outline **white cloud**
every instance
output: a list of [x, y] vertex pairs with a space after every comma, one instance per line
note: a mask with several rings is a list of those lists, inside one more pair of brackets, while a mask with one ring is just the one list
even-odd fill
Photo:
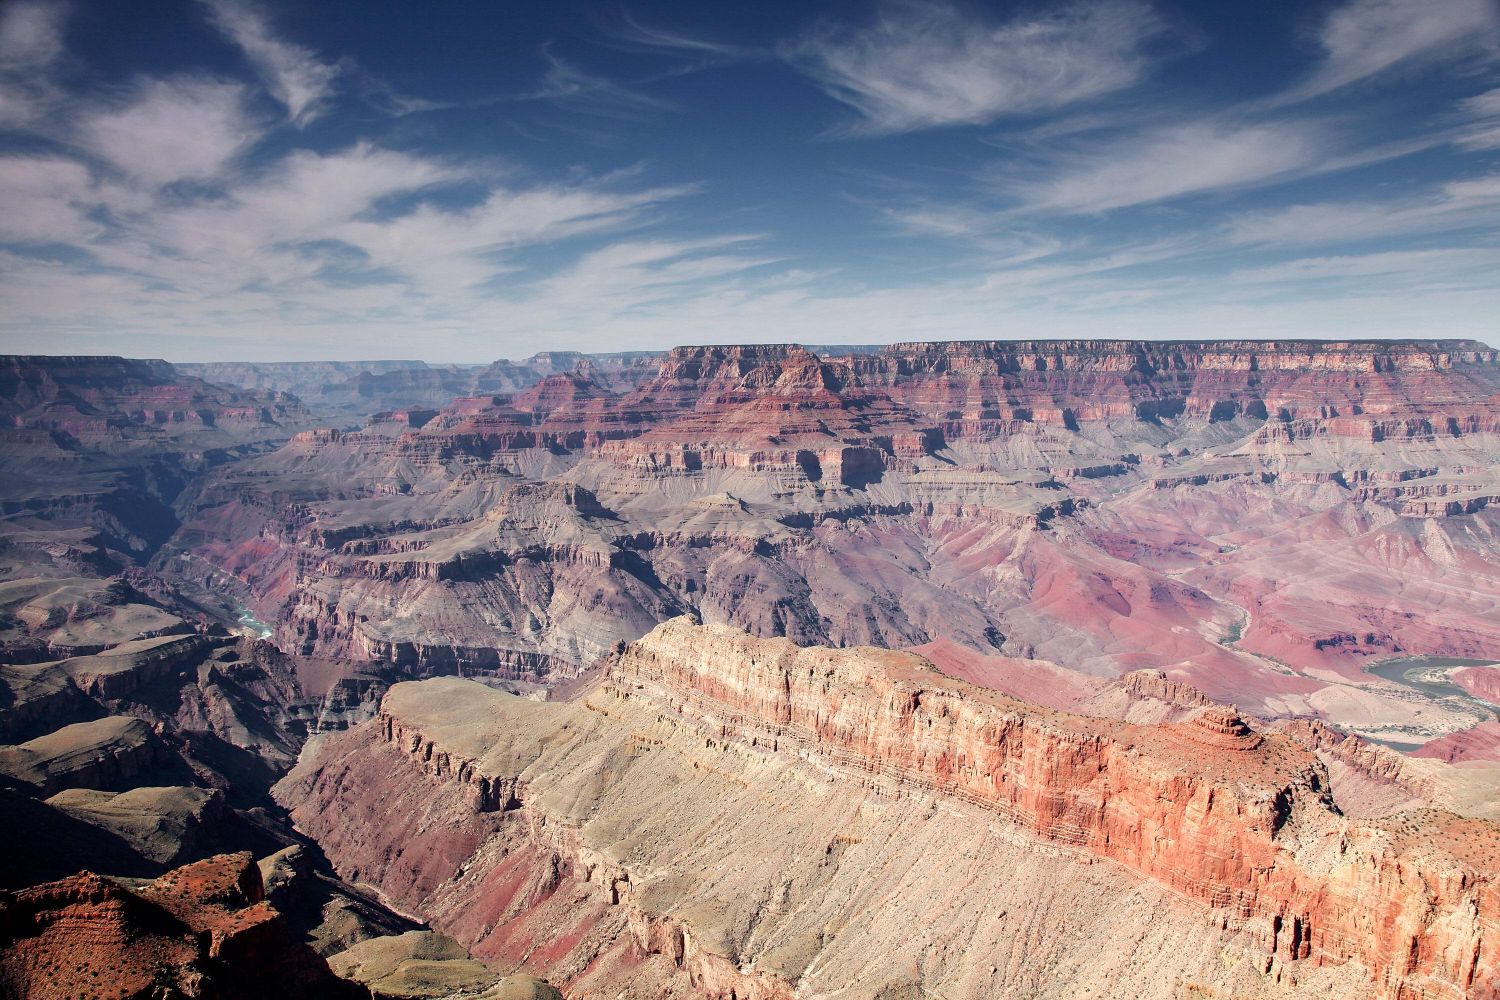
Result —
[[1462, 128], [1456, 141], [1459, 146], [1472, 150], [1500, 149], [1500, 87], [1464, 100], [1460, 105], [1461, 114], [1468, 122]]
[[540, 89], [526, 96], [533, 100], [546, 100], [578, 110], [590, 111], [616, 117], [634, 117], [644, 112], [674, 110], [676, 105], [624, 84], [590, 74], [544, 49], [542, 54], [549, 66], [542, 76]]
[[1326, 58], [1312, 78], [1289, 94], [1290, 99], [1303, 99], [1335, 90], [1403, 65], [1487, 49], [1493, 51], [1500, 22], [1492, 0], [1355, 0], [1331, 12], [1318, 36]]
[[298, 150], [253, 176], [239, 178], [221, 196], [194, 201], [148, 201], [114, 211], [117, 225], [86, 248], [102, 264], [138, 275], [149, 284], [168, 285], [208, 301], [246, 287], [296, 290], [304, 300], [318, 287], [316, 276], [326, 262], [306, 247], [337, 239], [336, 231], [386, 199], [470, 176], [449, 164], [361, 144], [326, 156]]
[[1421, 196], [1377, 202], [1349, 201], [1294, 205], [1273, 210], [1242, 213], [1232, 219], [1227, 232], [1232, 243], [1283, 247], [1349, 244], [1420, 234], [1488, 229], [1500, 224], [1500, 175], [1447, 183]]
[[1087, 150], [1055, 156], [1037, 177], [1004, 180], [1003, 186], [1019, 197], [1027, 209], [1066, 212], [1097, 212], [1167, 200], [1181, 196], [1262, 184], [1297, 175], [1325, 163], [1330, 152], [1327, 141], [1313, 125], [1293, 122], [1230, 125], [1199, 122], [1153, 129], [1144, 133], [1097, 143]]
[[81, 164], [58, 157], [0, 157], [0, 192], [5, 208], [0, 214], [0, 242], [43, 243], [71, 243], [85, 240], [98, 228], [86, 221], [83, 212], [91, 196], [92, 184], [88, 170]]
[[62, 53], [63, 23], [67, 12], [64, 4], [32, 0], [20, 0], [9, 4], [0, 13], [0, 66], [7, 70], [39, 68], [49, 64]]
[[1404, 257], [1334, 258], [1289, 263], [1280, 274], [1245, 271], [1226, 281], [1224, 273], [1174, 269], [1171, 278], [1151, 277], [1127, 268], [1156, 254], [1104, 254], [1099, 263], [1120, 263], [1126, 270], [1047, 266], [905, 284], [853, 285], [773, 267], [749, 270], [764, 259], [744, 252], [744, 243], [633, 238], [582, 256], [555, 276], [503, 295], [447, 301], [418, 300], [392, 284], [336, 289], [240, 289], [218, 296], [154, 287], [118, 274], [75, 274], [55, 263], [0, 257], [0, 279], [8, 308], [0, 324], [0, 338], [10, 350], [46, 350], [65, 334], [69, 349], [162, 354], [176, 358], [322, 358], [346, 355], [351, 342], [368, 351], [414, 354], [434, 360], [480, 361], [524, 352], [537, 344], [588, 350], [660, 347], [709, 339], [730, 342], [873, 343], [915, 339], [1029, 337], [1384, 337], [1422, 335], [1492, 337], [1500, 293], [1493, 281], [1496, 257], [1463, 249]]
[[324, 62], [310, 49], [279, 39], [273, 32], [263, 11], [243, 0], [203, 0], [209, 8], [214, 25], [239, 47], [264, 80], [272, 95], [287, 108], [291, 120], [299, 126], [307, 124], [323, 112], [333, 91], [333, 84], [340, 71], [338, 66]]
[[1104, 0], [1069, 6], [1041, 16], [1020, 18], [995, 26], [946, 5], [907, 3], [887, 9], [873, 26], [861, 30], [826, 32], [808, 38], [787, 52], [788, 59], [818, 80], [831, 96], [857, 110], [863, 117], [862, 131], [878, 134], [896, 133], [937, 126], [986, 123], [1005, 115], [1034, 113], [1054, 109], [1130, 87], [1140, 79], [1149, 65], [1144, 46], [1165, 31], [1162, 22], [1147, 6], [1128, 0]]
[[1237, 284], [1263, 285], [1286, 292], [1293, 283], [1308, 281], [1378, 282], [1384, 290], [1413, 287], [1429, 292], [1449, 286], [1472, 287], [1476, 278], [1487, 280], [1500, 270], [1500, 250], [1489, 248], [1440, 248], [1426, 250], [1394, 251], [1301, 258], [1270, 265], [1233, 270], [1226, 279]]
[[[27, 106], [37, 138], [77, 153], [0, 157], [1, 296], [0, 343], [9, 350], [92, 350], [184, 356], [326, 357], [361, 351], [480, 361], [535, 345], [603, 349], [705, 340], [844, 342], [950, 337], [1492, 334], [1500, 295], [1492, 277], [1500, 263], [1468, 230], [1500, 227], [1500, 177], [1470, 177], [1397, 199], [1355, 190], [1350, 200], [1236, 215], [1227, 223], [1163, 211], [1127, 231], [1077, 216], [1299, 178], [1415, 148], [1411, 143], [1356, 154], [1350, 123], [1265, 118], [1267, 108], [1186, 121], [1180, 104], [1151, 111], [1103, 105], [1058, 127], [1008, 137], [1031, 166], [978, 191], [970, 183], [928, 199], [925, 187], [888, 184], [901, 207], [878, 209], [893, 227], [951, 240], [951, 256], [873, 242], [867, 253], [901, 277], [868, 282], [842, 257], [812, 276], [780, 258], [774, 237], [688, 229], [680, 213], [696, 187], [652, 185], [635, 175], [533, 180], [484, 162], [358, 143], [333, 152], [249, 150], [264, 130], [245, 110], [255, 85], [180, 78], [138, 82], [128, 94], [56, 93]], [[995, 23], [945, 7], [894, 7], [871, 29], [819, 35], [787, 55], [862, 114], [865, 132], [893, 132], [1049, 110], [1130, 87], [1150, 69], [1145, 51], [1164, 28], [1145, 6], [1121, 0]], [[249, 18], [240, 45], [294, 121], [309, 122], [326, 109], [338, 71], [308, 50], [276, 40], [255, 7], [224, 1], [211, 6]], [[666, 102], [554, 59], [538, 99], [625, 117], [659, 109]], [[32, 31], [15, 51], [44, 68], [6, 78], [64, 82], [59, 12], [53, 35]], [[634, 47], [713, 63], [755, 54], [641, 29]], [[1464, 102], [1458, 142], [1479, 150], [1500, 110], [1495, 90]], [[1379, 240], [1421, 233], [1421, 249], [1389, 250]], [[1438, 43], [1387, 65], [1460, 49]], [[1022, 209], [1005, 209], [995, 185]]]
[[0, 8], [0, 126], [24, 126], [42, 117], [58, 96], [51, 82], [49, 71], [63, 53], [63, 30], [68, 10], [65, 5], [41, 0], [20, 0]]
[[242, 86], [194, 77], [143, 81], [127, 101], [119, 106], [94, 108], [77, 126], [78, 141], [87, 149], [145, 184], [164, 185], [182, 179], [208, 179], [219, 173], [229, 161], [259, 137], [259, 132], [245, 112]]
[[606, 32], [610, 42], [616, 47], [632, 51], [692, 56], [698, 63], [711, 65], [754, 57], [756, 53], [743, 47], [692, 36], [664, 28], [642, 24], [622, 7], [607, 25]]
[[[545, 278], [511, 279], [522, 266], [516, 255], [529, 248], [619, 236], [656, 219], [660, 207], [691, 192], [688, 188], [627, 187], [620, 177], [562, 185], [508, 183], [493, 171], [453, 161], [394, 152], [364, 143], [332, 154], [293, 151], [251, 175], [224, 172], [212, 194], [160, 193], [158, 189], [96, 183], [82, 164], [64, 158], [0, 158], [0, 242], [68, 244], [78, 252], [70, 265], [13, 259], [10, 278], [0, 280], [15, 323], [25, 320], [21, 305], [39, 303], [75, 275], [80, 295], [59, 294], [49, 309], [53, 319], [87, 316], [103, 305], [90, 300], [91, 291], [108, 286], [117, 299], [108, 308], [118, 324], [180, 325], [196, 318], [229, 328], [264, 321], [267, 315], [339, 326], [378, 314], [408, 316], [415, 323], [471, 313], [494, 295], [547, 295]], [[622, 302], [632, 281], [644, 288], [713, 278], [761, 261], [725, 248], [735, 241], [653, 244], [649, 241], [573, 246], [559, 257], [559, 272], [593, 276], [584, 283], [617, 288]], [[134, 286], [133, 294], [119, 295], [119, 281]], [[101, 268], [111, 273], [111, 282], [97, 280]]]
[[464, 293], [514, 267], [503, 259], [505, 251], [618, 229], [629, 224], [643, 209], [680, 196], [683, 189], [651, 189], [629, 192], [582, 188], [540, 187], [523, 190], [496, 190], [475, 207], [451, 211], [425, 204], [400, 217], [382, 221], [351, 220], [329, 234], [364, 251], [374, 265], [389, 267], [415, 280], [426, 292], [448, 296]]
[[774, 258], [752, 256], [735, 252], [722, 252], [757, 239], [749, 234], [698, 240], [637, 240], [618, 242], [584, 255], [564, 272], [541, 283], [527, 301], [532, 308], [540, 307], [564, 313], [577, 309], [579, 303], [606, 304], [611, 311], [625, 312], [650, 302], [673, 301], [682, 293], [682, 286], [723, 277], [774, 262]]

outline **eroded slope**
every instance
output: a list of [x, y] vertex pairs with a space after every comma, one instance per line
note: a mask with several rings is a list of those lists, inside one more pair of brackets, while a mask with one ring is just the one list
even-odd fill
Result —
[[1182, 723], [1140, 727], [1036, 709], [938, 674], [920, 657], [888, 651], [807, 649], [679, 620], [663, 625], [613, 659], [605, 683], [576, 704], [534, 703], [451, 678], [393, 687], [377, 722], [317, 743], [277, 794], [347, 876], [370, 882], [492, 962], [548, 974], [574, 996], [604, 995], [624, 985], [637, 995], [866, 996], [909, 987], [946, 996], [1171, 996], [1196, 988], [1236, 995], [1484, 996], [1495, 976], [1500, 834], [1492, 824], [1431, 812], [1362, 825], [1339, 817], [1327, 793], [1328, 772], [1308, 746], [1281, 733], [1255, 732], [1222, 707], [1203, 706]]

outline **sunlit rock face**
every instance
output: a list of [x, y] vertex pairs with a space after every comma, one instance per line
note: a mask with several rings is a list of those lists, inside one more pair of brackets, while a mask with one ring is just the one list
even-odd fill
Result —
[[1332, 803], [1327, 769], [1306, 737], [1252, 728], [1225, 707], [1200, 703], [1181, 722], [1141, 726], [1037, 708], [944, 676], [915, 654], [869, 649], [805, 648], [677, 618], [613, 655], [598, 685], [571, 704], [537, 703], [454, 678], [399, 685], [387, 694], [378, 719], [319, 745], [277, 789], [296, 822], [323, 845], [341, 872], [372, 882], [486, 959], [547, 976], [569, 995], [602, 996], [619, 989], [683, 996], [876, 996], [891, 989], [943, 990], [946, 996], [1074, 996], [1110, 985], [1111, 995], [1171, 996], [1174, 983], [1259, 996], [1486, 996], [1497, 972], [1489, 947], [1500, 928], [1500, 830], [1491, 823], [1431, 810], [1386, 821], [1349, 821]]
[[[0, 537], [0, 799], [21, 832], [0, 865], [6, 898], [51, 927], [96, 925], [75, 896], [139, 910], [140, 879], [231, 850], [253, 849], [300, 934], [371, 990], [450, 981], [487, 998], [558, 983], [568, 996], [1301, 996], [1484, 997], [1494, 979], [1496, 817], [1500, 815], [1496, 491], [1500, 363], [1477, 343], [979, 343], [836, 351], [787, 345], [688, 347], [657, 355], [548, 355], [469, 368], [391, 365], [183, 369], [120, 359], [9, 359]], [[143, 977], [210, 940], [99, 927], [108, 960]], [[38, 962], [86, 964], [84, 938], [41, 934]], [[86, 855], [103, 879], [26, 895], [77, 872]], [[272, 927], [248, 895], [224, 919]]]
[[1363, 674], [1368, 662], [1412, 653], [1482, 658], [1498, 647], [1494, 464], [1500, 456], [1500, 365], [1493, 350], [1473, 342], [1034, 342], [910, 343], [836, 358], [793, 345], [678, 347], [659, 360], [574, 363], [514, 392], [461, 397], [431, 415], [383, 414], [359, 431], [315, 431], [212, 476], [184, 509], [184, 527], [157, 559], [164, 573], [196, 574], [247, 599], [289, 652], [389, 663], [412, 676], [471, 670], [544, 683], [582, 671], [613, 647], [682, 612], [806, 644], [917, 646], [946, 641], [977, 655], [1044, 661], [1101, 684], [1137, 669], [1159, 670], [1256, 716], [1316, 716], [1397, 741], [1423, 741], [1481, 721], [1462, 704], [1412, 704], [1395, 685]]

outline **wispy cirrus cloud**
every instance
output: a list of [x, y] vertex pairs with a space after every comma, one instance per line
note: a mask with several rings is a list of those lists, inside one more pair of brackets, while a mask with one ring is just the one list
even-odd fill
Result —
[[1443, 184], [1418, 196], [1386, 201], [1335, 201], [1292, 205], [1275, 209], [1241, 213], [1229, 220], [1228, 236], [1236, 244], [1292, 247], [1355, 244], [1403, 236], [1491, 229], [1500, 224], [1500, 174]]
[[763, 56], [753, 48], [698, 37], [663, 27], [644, 24], [623, 8], [601, 25], [610, 45], [627, 51], [685, 56], [700, 64], [718, 64]]
[[946, 4], [906, 2], [885, 8], [873, 25], [855, 29], [831, 28], [816, 32], [783, 51], [788, 60], [816, 80], [830, 96], [854, 108], [862, 118], [854, 132], [881, 135], [941, 126], [988, 123], [1003, 116], [1050, 111], [1136, 85], [1149, 69], [1148, 44], [1166, 34], [1166, 25], [1149, 6], [1130, 0], [1096, 0], [995, 24]]
[[592, 74], [557, 56], [547, 46], [541, 51], [546, 64], [538, 89], [526, 95], [526, 99], [546, 101], [575, 110], [615, 117], [634, 118], [646, 113], [676, 110], [676, 105], [630, 85]]
[[1456, 141], [1461, 148], [1472, 150], [1500, 149], [1500, 87], [1465, 99], [1460, 106], [1460, 115], [1465, 120]]
[[0, 127], [22, 126], [41, 117], [60, 96], [50, 81], [48, 70], [63, 53], [64, 28], [69, 9], [66, 4], [52, 0], [18, 0], [0, 8]]
[[1095, 213], [1191, 195], [1263, 184], [1302, 173], [1326, 163], [1334, 150], [1327, 134], [1312, 122], [1282, 121], [1236, 124], [1199, 120], [1098, 140], [1046, 156], [1040, 167], [1025, 174], [1008, 175], [999, 182], [1001, 190], [1019, 199], [1025, 210], [1070, 213]]
[[[865, 21], [798, 34], [786, 48], [741, 46], [629, 20], [616, 21], [598, 63], [566, 32], [553, 50], [539, 37], [520, 50], [543, 53], [539, 84], [507, 77], [429, 102], [396, 94], [344, 52], [332, 55], [286, 40], [256, 0], [215, 0], [185, 31], [228, 36], [245, 56], [211, 45], [197, 75], [181, 73], [184, 40], [132, 77], [99, 73], [71, 49], [67, 6], [33, 0], [0, 1], [0, 124], [24, 135], [0, 161], [0, 335], [8, 349], [129, 351], [204, 356], [319, 357], [360, 350], [481, 361], [537, 342], [595, 350], [697, 339], [839, 342], [993, 336], [1412, 335], [1437, 325], [1453, 335], [1494, 335], [1500, 188], [1483, 151], [1499, 147], [1500, 105], [1483, 44], [1388, 19], [1390, 38], [1371, 36], [1377, 59], [1329, 28], [1308, 87], [1260, 72], [1253, 92], [1335, 94], [1356, 81], [1391, 83], [1406, 66], [1433, 70], [1450, 55], [1472, 97], [1453, 107], [1453, 78], [1436, 82], [1427, 111], [1388, 113], [1380, 99], [1318, 106], [1143, 84], [1183, 36], [1141, 0], [1030, 6], [1004, 19], [971, 6], [900, 3]], [[727, 170], [698, 185], [692, 162], [651, 163], [666, 79], [733, 62], [736, 70], [669, 91], [687, 113], [719, 110], [711, 101], [787, 100], [785, 67], [751, 64], [784, 58], [804, 73], [802, 95], [820, 110], [829, 91], [850, 108], [848, 135], [928, 133], [883, 144], [842, 144], [809, 145], [802, 113], [781, 137], [768, 128], [752, 165], [794, 172], [806, 200], [780, 203]], [[546, 166], [533, 173], [499, 157], [514, 152], [481, 131], [530, 101], [540, 106], [515, 118], [546, 127]], [[1345, 196], [1320, 200], [1333, 185], [1289, 183], [1418, 149], [1434, 155], [1350, 177]], [[591, 145], [564, 130], [593, 127], [623, 141], [589, 171]], [[705, 124], [704, 148], [725, 153], [736, 122]], [[1000, 121], [1026, 115], [1025, 127], [966, 132], [939, 127]], [[393, 124], [392, 117], [441, 107], [454, 114]], [[6, 119], [7, 86], [24, 97], [18, 118]], [[804, 219], [822, 197], [847, 211]], [[1372, 11], [1372, 0], [1350, 0], [1337, 11]], [[769, 207], [746, 226], [748, 199]], [[235, 33], [217, 10], [248, 18]]]
[[[110, 323], [118, 329], [201, 330], [208, 326], [238, 337], [258, 328], [405, 322], [414, 327], [475, 326], [497, 297], [558, 315], [579, 307], [576, 294], [606, 294], [610, 309], [659, 300], [769, 261], [748, 248], [756, 238], [742, 235], [683, 240], [644, 235], [669, 205], [693, 193], [691, 188], [633, 186], [629, 175], [577, 180], [568, 184], [524, 182], [485, 165], [401, 152], [363, 142], [333, 153], [293, 151], [251, 171], [231, 167], [203, 194], [160, 188], [163, 177], [148, 170], [113, 183], [81, 162], [61, 157], [0, 157], [0, 203], [25, 207], [0, 221], [0, 280], [8, 305], [7, 328], [52, 329]], [[524, 254], [550, 247], [558, 262], [555, 274], [519, 274], [529, 266]], [[32, 243], [64, 248], [67, 254], [25, 252]]]
[[1299, 258], [1274, 264], [1233, 270], [1224, 280], [1238, 285], [1265, 286], [1290, 295], [1296, 284], [1313, 283], [1369, 286], [1378, 283], [1386, 293], [1396, 288], [1418, 288], [1429, 292], [1442, 287], [1473, 288], [1500, 269], [1500, 249], [1489, 247], [1444, 248], [1363, 253]]
[[[6, 123], [54, 152], [0, 155], [0, 283], [6, 303], [5, 334], [100, 330], [254, 339], [256, 331], [382, 325], [387, 329], [474, 328], [498, 299], [537, 316], [566, 314], [581, 294], [606, 294], [621, 309], [682, 295], [769, 262], [747, 235], [664, 236], [659, 230], [669, 207], [698, 192], [693, 184], [646, 185], [633, 170], [594, 175], [570, 170], [568, 180], [525, 179], [487, 156], [399, 151], [366, 140], [329, 151], [262, 146], [276, 123], [254, 110], [254, 84], [204, 75], [140, 76], [119, 89], [93, 92], [52, 82], [50, 66], [59, 61], [64, 8], [34, 2], [21, 22], [5, 13], [0, 82], [27, 75], [52, 87], [48, 114]], [[210, 3], [215, 25], [237, 42], [293, 122], [306, 125], [330, 108], [334, 70], [306, 49], [276, 40], [257, 8], [223, 1]], [[548, 74], [535, 98], [619, 117], [671, 106], [630, 87], [588, 74], [548, 53]]]
[[333, 94], [334, 84], [340, 73], [339, 65], [322, 61], [311, 49], [282, 39], [274, 32], [264, 11], [247, 0], [202, 0], [209, 10], [211, 23], [241, 50], [263, 80], [273, 97], [286, 107], [291, 121], [298, 126], [306, 125], [324, 112]]
[[216, 176], [233, 158], [260, 137], [261, 131], [246, 109], [246, 90], [239, 84], [194, 77], [142, 80], [124, 101], [93, 106], [79, 116], [73, 128], [76, 140], [86, 149], [144, 183], [159, 186], [179, 180], [201, 180]]
[[1500, 16], [1491, 0], [1354, 0], [1334, 9], [1323, 23], [1317, 37], [1325, 57], [1311, 77], [1282, 96], [1282, 102], [1302, 100], [1331, 92], [1403, 66], [1479, 53], [1494, 57], [1500, 29]]

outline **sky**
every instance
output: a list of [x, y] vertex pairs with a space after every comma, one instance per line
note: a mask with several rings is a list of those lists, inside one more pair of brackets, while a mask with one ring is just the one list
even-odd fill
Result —
[[1495, 0], [1081, 0], [1075, 3], [443, 2], [290, 3], [286, 0], [154, 0], [148, 3], [0, 0], [0, 352], [123, 354], [184, 361], [406, 358], [471, 364], [555, 349], [611, 351], [700, 343], [881, 343], [908, 340], [1046, 338], [1500, 337], [1500, 7]]

